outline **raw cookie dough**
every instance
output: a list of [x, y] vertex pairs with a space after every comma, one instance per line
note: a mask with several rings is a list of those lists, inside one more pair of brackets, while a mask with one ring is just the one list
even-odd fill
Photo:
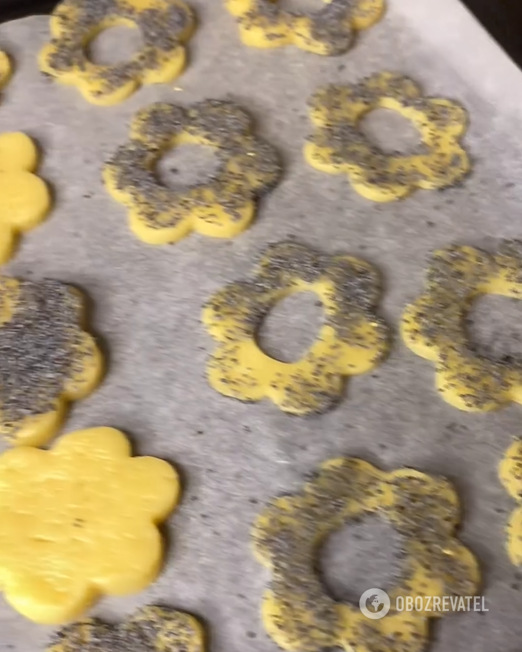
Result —
[[[467, 127], [467, 112], [455, 102], [444, 98], [423, 97], [420, 88], [409, 78], [389, 72], [380, 72], [352, 85], [329, 85], [315, 92], [309, 102], [311, 119], [316, 129], [305, 144], [304, 155], [308, 163], [319, 170], [332, 174], [346, 173], [353, 188], [365, 198], [378, 202], [388, 202], [405, 197], [417, 188], [429, 190], [447, 188], [461, 181], [470, 170], [470, 159], [459, 142]], [[371, 111], [379, 108], [390, 109], [409, 119], [420, 133], [422, 144], [413, 154], [387, 154], [371, 143], [360, 128], [360, 122]]]
[[507, 549], [509, 557], [513, 564], [518, 566], [522, 566], [522, 440], [517, 440], [508, 448], [499, 468], [499, 474], [501, 482], [509, 493], [519, 504], [510, 517], [507, 529]]
[[416, 354], [433, 362], [435, 366], [435, 382], [437, 390], [443, 399], [458, 409], [474, 412], [485, 412], [495, 410], [505, 406], [511, 402], [522, 403], [522, 358], [494, 359], [479, 353], [466, 332], [465, 319], [473, 301], [484, 294], [493, 294], [522, 300], [522, 241], [503, 241], [493, 256], [470, 246], [451, 246], [434, 252], [428, 268], [424, 293], [413, 303], [406, 308], [402, 320], [401, 331], [406, 345]]
[[[453, 536], [459, 520], [459, 502], [453, 487], [447, 480], [406, 468], [387, 473], [362, 460], [354, 458], [338, 458], [326, 462], [299, 493], [276, 498], [262, 511], [253, 528], [254, 551], [257, 559], [271, 571], [271, 582], [263, 598], [262, 619], [268, 634], [280, 647], [291, 652], [322, 652], [330, 649], [420, 652], [425, 651], [429, 633], [429, 619], [444, 615], [443, 611], [398, 611], [396, 596], [472, 596], [477, 592], [479, 569], [473, 554]], [[402, 539], [401, 573], [394, 587], [388, 591], [391, 601], [390, 613], [380, 619], [368, 619], [356, 605], [334, 601], [328, 594], [314, 568], [314, 560], [320, 546], [327, 536], [349, 522], [370, 515], [382, 518], [391, 524]]]
[[[186, 56], [183, 43], [189, 39], [194, 29], [194, 18], [191, 10], [182, 0], [63, 0], [55, 9], [50, 19], [51, 42], [44, 47], [39, 56], [40, 70], [64, 84], [77, 86], [85, 98], [94, 104], [111, 105], [123, 101], [142, 84], [164, 83], [175, 80], [184, 69]], [[86, 54], [87, 45], [103, 30], [117, 25], [138, 26], [145, 45], [127, 62], [105, 65], [92, 63]]]
[[355, 32], [369, 28], [382, 17], [385, 7], [385, 0], [325, 0], [325, 7], [317, 12], [304, 12], [283, 10], [276, 0], [225, 0], [227, 8], [237, 18], [241, 39], [248, 46], [263, 48], [274, 48], [293, 44], [302, 49], [321, 55], [340, 55], [351, 47], [355, 37]]
[[0, 434], [16, 445], [43, 445], [56, 434], [65, 416], [67, 403], [88, 396], [100, 382], [103, 369], [102, 356], [92, 336], [82, 329], [84, 318], [84, 298], [78, 290], [57, 281], [30, 281], [0, 276]]
[[59, 624], [78, 617], [102, 595], [123, 596], [141, 591], [154, 581], [159, 572], [163, 554], [162, 538], [157, 527], [175, 507], [180, 491], [177, 473], [167, 462], [151, 457], [131, 457], [130, 443], [122, 433], [111, 428], [94, 428], [72, 433], [59, 439], [51, 450], [23, 447], [9, 450], [0, 456], [0, 586], [9, 604], [27, 618], [41, 624]]
[[[33, 172], [37, 169], [39, 156], [37, 148], [33, 141], [26, 134], [14, 132], [0, 134], [0, 264], [6, 263], [11, 257], [16, 244], [17, 236], [38, 226], [46, 217], [51, 207], [51, 199], [50, 192], [45, 182]], [[1, 56], [0, 58], [0, 75], [1, 73]]]
[[[150, 244], [164, 244], [176, 242], [193, 231], [212, 237], [231, 238], [245, 230], [254, 218], [257, 197], [270, 191], [278, 182], [281, 172], [277, 155], [273, 148], [253, 135], [251, 117], [234, 103], [217, 100], [204, 100], [186, 109], [173, 104], [157, 103], [138, 112], [132, 121], [130, 143], [119, 148], [104, 168], [104, 182], [110, 194], [128, 209], [130, 227], [137, 237]], [[169, 148], [186, 143], [210, 146], [216, 151], [219, 167], [215, 174], [195, 185], [175, 190], [164, 186], [156, 176], [155, 168], [160, 158]]]
[[88, 619], [66, 627], [58, 632], [50, 646], [47, 648], [47, 652], [204, 652], [204, 638], [203, 627], [193, 616], [167, 607], [147, 606], [139, 609], [130, 617], [120, 624], [110, 625], [98, 619]]
[[[257, 401], [268, 397], [283, 411], [301, 416], [325, 412], [342, 399], [345, 377], [368, 372], [381, 362], [388, 348], [388, 328], [375, 312], [379, 297], [379, 279], [376, 270], [363, 260], [347, 255], [322, 255], [298, 243], [282, 242], [267, 247], [261, 256], [251, 279], [232, 283], [216, 293], [204, 307], [202, 319], [209, 332], [220, 345], [209, 361], [207, 372], [210, 385], [223, 395], [246, 401]], [[264, 317], [275, 304], [291, 294], [300, 291], [314, 291], [322, 302], [326, 317], [316, 341], [302, 359], [293, 363], [280, 362], [266, 355], [256, 343], [256, 332]]]
[[12, 66], [9, 57], [5, 52], [0, 50], [0, 88], [6, 85], [11, 77], [12, 73]]

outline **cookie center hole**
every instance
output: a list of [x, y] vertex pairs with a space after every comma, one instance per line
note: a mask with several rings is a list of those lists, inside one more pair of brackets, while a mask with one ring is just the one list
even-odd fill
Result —
[[287, 297], [279, 302], [266, 316], [258, 332], [258, 343], [262, 350], [269, 356], [279, 361], [289, 363], [300, 359], [315, 341], [323, 319], [322, 303], [314, 292], [298, 292]]
[[132, 58], [144, 45], [141, 32], [138, 28], [129, 24], [130, 25], [119, 25], [105, 29], [90, 42], [87, 49], [87, 56], [93, 63], [103, 65], [110, 65], [130, 61]]
[[325, 4], [325, 0], [279, 0], [279, 4], [281, 8], [287, 11], [290, 11], [306, 13], [311, 13], [319, 11], [324, 8]]
[[400, 552], [401, 546], [401, 537], [389, 524], [381, 520], [368, 518], [356, 523], [350, 523], [330, 535], [323, 544], [320, 554], [319, 570], [325, 585], [331, 596], [339, 601], [357, 604], [362, 593], [371, 588], [389, 589], [396, 584], [401, 574]]
[[508, 362], [522, 361], [522, 302], [516, 299], [486, 294], [474, 301], [467, 316], [466, 323], [469, 336], [477, 352], [491, 359]]
[[173, 190], [202, 183], [206, 181], [217, 171], [218, 161], [214, 149], [209, 146], [193, 144], [182, 144], [173, 148], [166, 152], [157, 164], [157, 173], [162, 183]]
[[398, 153], [412, 153], [420, 147], [421, 143], [421, 137], [420, 133], [410, 120], [409, 120], [396, 111], [390, 109], [378, 108], [367, 113], [362, 119], [359, 126], [364, 135], [376, 146], [382, 151], [389, 154]]

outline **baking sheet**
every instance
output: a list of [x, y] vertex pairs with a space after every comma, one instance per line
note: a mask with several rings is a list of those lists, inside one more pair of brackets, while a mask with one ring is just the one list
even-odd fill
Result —
[[[465, 414], [441, 401], [433, 390], [433, 367], [407, 350], [395, 332], [404, 305], [418, 295], [429, 250], [455, 242], [493, 249], [498, 238], [521, 236], [522, 75], [456, 0], [390, 0], [386, 19], [359, 37], [357, 47], [342, 58], [323, 58], [291, 48], [267, 52], [241, 46], [234, 21], [216, 0], [191, 0], [201, 23], [189, 46], [190, 66], [175, 86], [147, 87], [116, 107], [100, 108], [87, 104], [74, 89], [61, 87], [39, 75], [34, 57], [47, 38], [48, 17], [34, 17], [0, 26], [0, 44], [16, 61], [16, 75], [1, 95], [0, 130], [23, 130], [40, 142], [44, 154], [41, 173], [54, 187], [56, 206], [46, 223], [26, 237], [8, 272], [32, 278], [51, 277], [78, 285], [92, 297], [92, 327], [109, 352], [109, 372], [102, 386], [89, 399], [74, 406], [64, 431], [107, 424], [128, 432], [137, 454], [155, 455], [174, 462], [184, 477], [184, 499], [168, 525], [169, 546], [165, 569], [151, 589], [129, 599], [104, 599], [92, 612], [110, 620], [123, 618], [138, 606], [159, 601], [193, 613], [207, 622], [212, 652], [272, 652], [277, 647], [264, 633], [259, 616], [260, 596], [269, 577], [249, 552], [249, 528], [262, 503], [279, 492], [300, 489], [304, 475], [330, 456], [358, 455], [388, 470], [405, 465], [450, 477], [461, 495], [464, 514], [460, 538], [480, 559], [488, 613], [450, 614], [432, 624], [432, 652], [515, 650], [522, 637], [521, 601], [522, 575], [507, 561], [503, 526], [514, 504], [497, 480], [497, 463], [514, 436], [522, 434], [520, 405], [489, 415]], [[391, 356], [377, 371], [351, 380], [341, 406], [326, 415], [305, 420], [284, 415], [268, 401], [247, 406], [216, 394], [205, 382], [205, 360], [214, 345], [199, 323], [200, 305], [223, 284], [245, 275], [262, 245], [292, 236], [326, 252], [345, 251], [365, 257], [382, 271], [385, 287], [381, 313], [395, 330]], [[173, 246], [154, 248], [137, 241], [128, 230], [124, 209], [107, 195], [100, 181], [100, 163], [127, 139], [127, 122], [136, 110], [160, 99], [187, 104], [207, 97], [235, 99], [256, 117], [258, 133], [278, 147], [284, 162], [285, 180], [261, 202], [257, 220], [248, 232], [229, 242], [194, 235]], [[471, 122], [465, 142], [474, 160], [474, 172], [463, 186], [442, 192], [418, 192], [403, 202], [377, 206], [354, 194], [344, 176], [327, 176], [304, 164], [301, 149], [310, 128], [305, 101], [320, 83], [353, 81], [381, 69], [397, 70], [419, 80], [427, 94], [454, 98], [468, 108]], [[383, 580], [383, 563], [371, 561], [387, 552], [368, 533], [356, 540], [348, 527], [332, 554], [348, 591], [355, 595]], [[44, 650], [51, 628], [30, 624], [0, 601], [0, 650]], [[521, 321], [507, 299], [482, 309], [485, 332], [492, 309], [511, 311], [509, 319], [495, 321], [511, 339]]]

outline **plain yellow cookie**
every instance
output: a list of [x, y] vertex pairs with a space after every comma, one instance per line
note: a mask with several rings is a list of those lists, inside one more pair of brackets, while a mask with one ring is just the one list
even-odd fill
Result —
[[122, 432], [109, 428], [95, 428], [65, 435], [49, 450], [26, 447], [12, 449], [0, 456], [0, 588], [11, 606], [29, 619], [41, 624], [58, 624], [77, 618], [103, 595], [121, 596], [138, 592], [154, 581], [160, 570], [163, 553], [163, 541], [157, 526], [164, 521], [176, 505], [180, 491], [178, 476], [172, 467], [164, 461], [148, 457], [131, 457], [130, 444]]
[[49, 190], [45, 182], [34, 173], [38, 165], [39, 156], [37, 148], [33, 141], [26, 135], [22, 133], [5, 133], [0, 135], [0, 264], [7, 262], [11, 257], [16, 244], [17, 236], [38, 226], [46, 217], [51, 207], [51, 198]]

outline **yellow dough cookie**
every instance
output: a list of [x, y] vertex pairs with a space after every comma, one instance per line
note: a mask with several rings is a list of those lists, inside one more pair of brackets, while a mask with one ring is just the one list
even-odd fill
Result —
[[46, 217], [51, 207], [51, 198], [49, 190], [45, 182], [34, 173], [38, 165], [38, 151], [33, 141], [24, 133], [0, 133], [0, 264], [6, 263], [11, 257], [16, 244], [17, 236], [38, 226]]
[[[325, 412], [342, 398], [345, 377], [369, 372], [382, 360], [388, 348], [388, 328], [375, 312], [378, 301], [380, 284], [376, 270], [363, 260], [347, 255], [325, 256], [297, 243], [284, 242], [266, 247], [251, 279], [230, 284], [215, 294], [204, 307], [202, 318], [207, 330], [219, 344], [208, 365], [207, 373], [210, 385], [223, 395], [246, 401], [257, 401], [268, 397], [283, 411], [301, 416]], [[263, 318], [275, 304], [291, 294], [300, 291], [314, 291], [323, 304], [325, 319], [317, 339], [301, 360], [293, 363], [280, 362], [266, 355], [256, 343], [256, 332]]]
[[508, 449], [499, 467], [499, 474], [501, 482], [509, 493], [519, 504], [510, 517], [507, 527], [507, 549], [509, 557], [513, 564], [518, 566], [522, 566], [522, 440], [516, 440]]
[[406, 345], [416, 354], [434, 363], [437, 389], [443, 399], [458, 409], [474, 412], [485, 412], [498, 409], [513, 401], [522, 404], [522, 360], [494, 358], [479, 352], [468, 336], [465, 325], [465, 320], [473, 300], [485, 294], [493, 294], [522, 300], [522, 241], [504, 241], [493, 256], [470, 246], [451, 246], [434, 252], [427, 271], [425, 292], [413, 303], [406, 308], [402, 320], [401, 331]]
[[[137, 237], [150, 244], [164, 244], [176, 242], [193, 231], [211, 237], [232, 238], [246, 229], [254, 218], [256, 209], [256, 198], [272, 189], [279, 180], [281, 170], [276, 153], [271, 146], [253, 136], [251, 118], [237, 105], [226, 101], [206, 100], [193, 105], [187, 109], [169, 103], [157, 103], [138, 112], [131, 123], [131, 139], [128, 144], [120, 147], [105, 167], [103, 175], [105, 184], [111, 195], [128, 209], [130, 227]], [[209, 146], [215, 150], [219, 165], [217, 172], [200, 183], [177, 189], [171, 189], [162, 184], [156, 174], [156, 165], [164, 153], [172, 147], [188, 143]]]
[[[444, 615], [443, 611], [398, 611], [396, 598], [412, 596], [470, 596], [475, 594], [480, 577], [477, 563], [472, 553], [454, 537], [454, 531], [459, 520], [459, 502], [452, 485], [443, 478], [430, 476], [412, 469], [401, 469], [387, 473], [357, 458], [340, 458], [327, 461], [299, 493], [273, 499], [256, 520], [252, 531], [255, 556], [271, 572], [271, 581], [263, 597], [262, 618], [266, 631], [276, 644], [290, 652], [321, 652], [330, 648], [366, 652], [371, 650], [417, 652], [425, 650], [429, 632], [429, 619]], [[381, 518], [393, 527], [401, 539], [401, 567], [398, 580], [388, 592], [391, 600], [390, 612], [380, 619], [368, 619], [356, 605], [336, 601], [328, 594], [315, 570], [314, 562], [321, 545], [329, 535], [344, 525], [368, 516]]]
[[[191, 10], [182, 0], [63, 0], [55, 9], [50, 20], [52, 40], [42, 50], [39, 57], [40, 69], [63, 84], [77, 86], [87, 100], [98, 105], [111, 105], [123, 101], [142, 84], [166, 83], [175, 80], [184, 69], [186, 56], [183, 43], [189, 39], [194, 29], [194, 18]], [[91, 62], [86, 54], [86, 49], [91, 41], [103, 30], [117, 25], [136, 26], [140, 29], [144, 45], [129, 61], [108, 65], [102, 65]]]
[[249, 46], [263, 48], [274, 48], [293, 44], [302, 49], [321, 55], [339, 55], [348, 50], [354, 41], [355, 32], [369, 28], [382, 17], [385, 7], [385, 0], [325, 0], [324, 8], [315, 12], [288, 11], [283, 9], [277, 0], [225, 0], [227, 8], [237, 19], [242, 41]]
[[102, 357], [92, 336], [82, 330], [84, 319], [84, 300], [78, 290], [61, 283], [48, 280], [35, 282], [0, 276], [0, 434], [15, 445], [43, 445], [56, 434], [63, 420], [68, 402], [81, 399], [90, 394], [100, 381], [103, 368]]
[[[429, 190], [447, 188], [461, 181], [470, 171], [470, 159], [459, 142], [467, 127], [467, 115], [464, 109], [456, 103], [444, 98], [423, 97], [418, 86], [409, 78], [389, 72], [381, 72], [373, 75], [354, 85], [330, 85], [318, 90], [309, 101], [311, 119], [317, 130], [309, 137], [304, 150], [305, 159], [316, 169], [332, 174], [346, 173], [354, 189], [365, 198], [378, 202], [388, 202], [405, 197], [417, 188]], [[380, 108], [394, 110], [411, 121], [421, 135], [422, 145], [412, 154], [386, 154], [371, 143], [360, 128], [361, 120], [371, 111]]]
[[11, 449], [0, 456], [0, 588], [9, 604], [27, 618], [41, 624], [59, 624], [78, 617], [102, 595], [122, 596], [138, 592], [154, 581], [160, 569], [163, 553], [162, 538], [157, 526], [168, 517], [178, 501], [179, 485], [177, 473], [167, 462], [151, 457], [131, 457], [130, 444], [120, 431], [109, 428], [94, 428], [65, 435], [49, 450], [26, 447]]
[[115, 625], [108, 624], [98, 619], [88, 619], [69, 626], [58, 632], [50, 646], [47, 648], [47, 652], [119, 652], [124, 650], [128, 652], [204, 652], [205, 648], [203, 627], [193, 616], [167, 607], [147, 606], [137, 610], [133, 615], [123, 622]]
[[12, 67], [11, 62], [9, 56], [5, 52], [0, 50], [0, 88], [4, 87], [10, 79], [12, 75]]

